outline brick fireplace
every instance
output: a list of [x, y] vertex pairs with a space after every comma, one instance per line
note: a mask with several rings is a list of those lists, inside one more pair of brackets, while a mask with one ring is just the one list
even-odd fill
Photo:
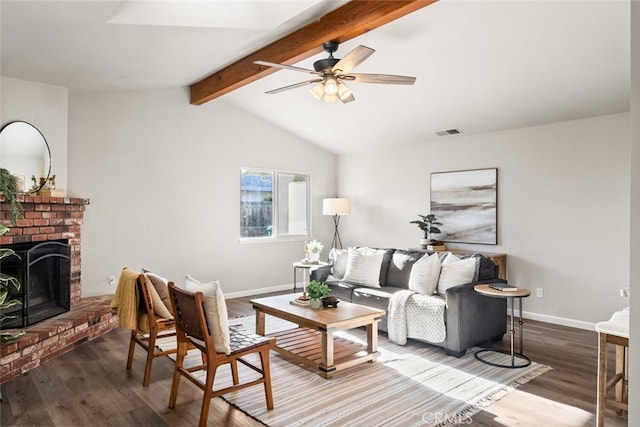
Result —
[[90, 203], [88, 199], [76, 198], [29, 196], [21, 196], [19, 200], [23, 209], [23, 217], [19, 219], [17, 225], [11, 223], [10, 205], [5, 202], [4, 196], [0, 196], [0, 222], [11, 229], [10, 233], [0, 237], [0, 246], [54, 241], [67, 241], [70, 251], [70, 311], [19, 330], [24, 330], [27, 334], [20, 340], [3, 344], [0, 348], [0, 384], [12, 378], [38, 366], [42, 363], [108, 331], [118, 326], [117, 317], [113, 315], [109, 306], [111, 296], [81, 298], [81, 229], [85, 208]]

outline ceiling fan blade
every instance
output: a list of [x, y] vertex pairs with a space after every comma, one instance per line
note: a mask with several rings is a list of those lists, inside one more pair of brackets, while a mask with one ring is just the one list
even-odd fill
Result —
[[413, 85], [417, 79], [415, 77], [394, 75], [382, 74], [347, 74], [349, 75], [340, 76], [341, 79], [363, 83], [393, 84], [406, 85]]
[[321, 79], [313, 79], [315, 80], [310, 80], [302, 82], [275, 89], [265, 92], [265, 93], [269, 94], [273, 94], [278, 93], [289, 90], [308, 85], [308, 84], [320, 82], [323, 80]]
[[322, 74], [312, 70], [299, 67], [282, 64], [268, 62], [266, 61], [254, 61], [254, 64], [271, 67], [290, 70], [295, 71], [303, 72], [313, 74]]
[[347, 85], [340, 81], [338, 81], [338, 98], [339, 98], [341, 102], [346, 103], [354, 101], [355, 99], [352, 92], [348, 87]]
[[375, 50], [366, 46], [360, 45], [351, 51], [347, 54], [341, 59], [332, 67], [332, 71], [341, 70], [342, 73], [348, 73], [352, 69], [361, 63], [365, 60], [372, 54], [376, 51]]

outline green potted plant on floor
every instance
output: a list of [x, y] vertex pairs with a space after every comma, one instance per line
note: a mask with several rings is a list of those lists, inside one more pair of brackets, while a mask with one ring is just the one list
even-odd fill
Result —
[[322, 305], [321, 298], [326, 297], [330, 295], [330, 289], [327, 284], [312, 280], [306, 288], [306, 292], [311, 300], [310, 302], [311, 308], [315, 309], [319, 309]]
[[433, 234], [440, 234], [441, 230], [436, 226], [443, 225], [437, 218], [434, 214], [429, 214], [427, 215], [418, 215], [419, 220], [410, 221], [411, 224], [415, 224], [423, 231], [424, 238], [420, 240], [420, 244], [424, 247], [429, 246], [443, 246], [444, 242], [440, 240], [431, 239]]

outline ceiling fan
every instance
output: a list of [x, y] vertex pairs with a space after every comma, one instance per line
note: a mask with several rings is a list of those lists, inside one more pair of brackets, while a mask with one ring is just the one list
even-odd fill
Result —
[[316, 98], [325, 102], [332, 103], [338, 99], [345, 104], [355, 100], [351, 91], [344, 82], [349, 81], [364, 83], [392, 84], [411, 85], [415, 83], [416, 77], [381, 74], [350, 73], [350, 71], [369, 57], [375, 50], [365, 46], [361, 45], [352, 50], [341, 59], [333, 57], [333, 53], [338, 50], [338, 43], [332, 41], [323, 43], [324, 49], [330, 57], [313, 62], [314, 70], [293, 66], [263, 61], [254, 61], [254, 64], [302, 72], [316, 75], [317, 78], [271, 90], [265, 93], [273, 94], [315, 83], [317, 84], [310, 91]]

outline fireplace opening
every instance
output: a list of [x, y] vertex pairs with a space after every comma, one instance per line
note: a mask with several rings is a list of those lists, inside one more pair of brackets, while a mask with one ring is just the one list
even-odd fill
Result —
[[52, 317], [70, 310], [70, 292], [71, 266], [70, 247], [67, 241], [62, 240], [37, 243], [27, 243], [8, 245], [7, 247], [14, 250], [18, 256], [6, 257], [0, 261], [0, 269], [3, 273], [17, 278], [21, 286], [17, 290], [13, 285], [9, 285], [7, 300], [18, 299], [22, 303], [3, 310], [1, 314], [12, 317], [4, 320], [2, 328], [19, 328], [28, 326]]

